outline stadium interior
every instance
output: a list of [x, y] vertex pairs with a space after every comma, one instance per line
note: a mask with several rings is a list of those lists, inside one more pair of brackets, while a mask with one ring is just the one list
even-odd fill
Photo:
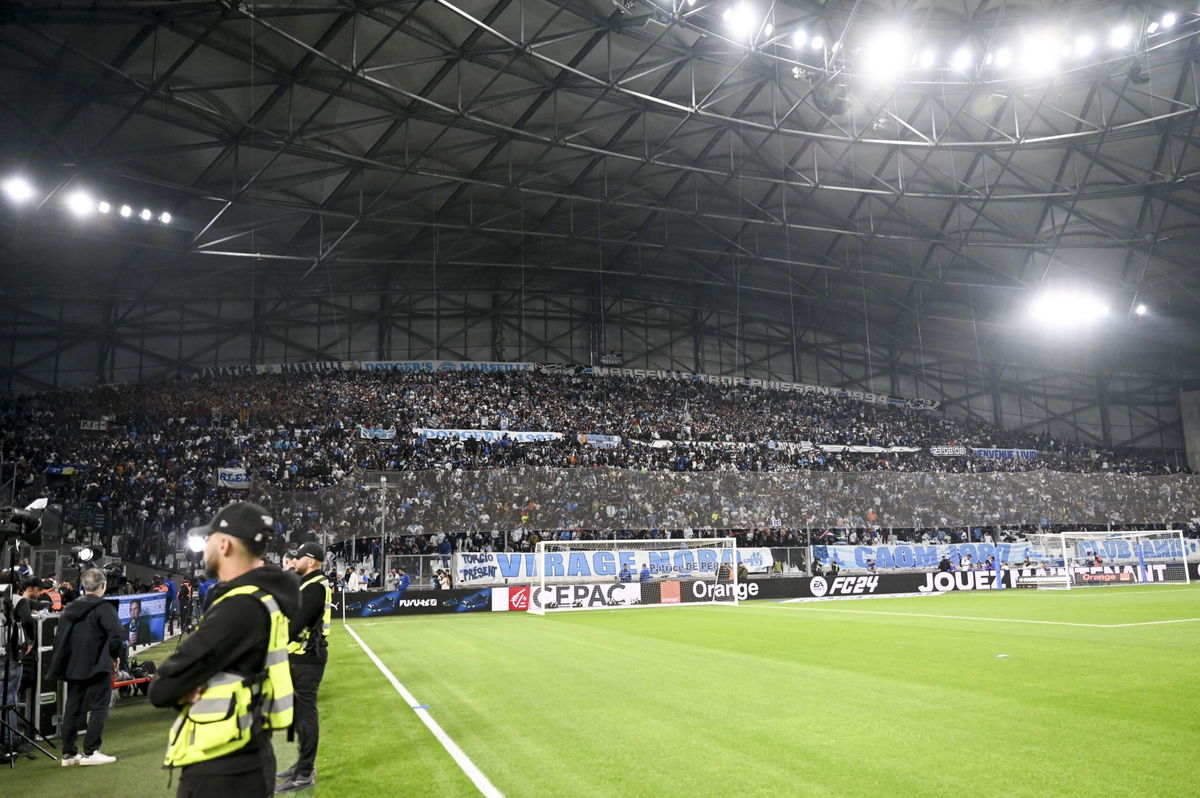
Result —
[[[1152, 773], [1097, 775], [1083, 758], [1045, 777], [1044, 789], [985, 784], [982, 794], [1187, 794], [1188, 773], [1170, 765], [1196, 742], [1171, 700], [1147, 689], [1100, 690], [1107, 725], [1074, 716], [1091, 685], [1185, 681], [1184, 709], [1194, 716], [1196, 679], [1176, 669], [1200, 650], [1182, 633], [1200, 619], [1200, 198], [1200, 10], [1192, 3], [1097, 0], [16, 0], [0, 5], [0, 508], [0, 572], [77, 584], [86, 566], [106, 567], [115, 594], [148, 595], [167, 577], [200, 583], [206, 542], [194, 533], [231, 501], [251, 500], [271, 512], [268, 564], [316, 542], [335, 590], [317, 794], [580, 795], [712, 793], [739, 768], [748, 794], [830, 795], [829, 773], [841, 775], [845, 795], [942, 795], [959, 789], [934, 756], [950, 746], [989, 747], [983, 767], [1010, 772], [1036, 746], [1040, 772], [1083, 750], [1145, 764]], [[201, 623], [199, 600], [185, 608], [171, 596], [151, 646], [119, 665], [110, 733], [122, 762], [95, 770], [99, 786], [136, 795], [174, 794], [156, 780], [166, 716], [140, 696], [159, 663]], [[747, 717], [728, 728], [735, 744], [678, 730], [638, 748], [691, 694], [650, 688], [676, 667], [714, 694], [737, 672]], [[862, 715], [877, 716], [876, 733], [923, 742], [912, 773], [850, 765]], [[0, 778], [30, 789], [70, 789], [79, 775], [26, 750]], [[975, 738], [967, 717], [906, 726], [934, 702], [963, 703], [954, 689], [975, 690], [991, 739]], [[1046, 697], [1038, 721], [1002, 723], [1015, 684]], [[57, 720], [63, 698], [39, 680], [25, 708]], [[614, 693], [653, 711], [624, 725], [604, 708]], [[840, 707], [822, 736], [796, 732], [799, 717]], [[781, 640], [743, 671], [744, 640]], [[1080, 685], [1061, 687], [1055, 668], [1078, 661]], [[388, 738], [412, 751], [408, 767], [391, 767]], [[724, 724], [718, 707], [695, 709], [697, 724]], [[499, 717], [522, 719], [508, 751]], [[1137, 711], [1154, 721], [1151, 732], [1121, 726]], [[525, 689], [527, 673], [544, 674], [543, 696]], [[281, 764], [296, 747], [275, 735]]]

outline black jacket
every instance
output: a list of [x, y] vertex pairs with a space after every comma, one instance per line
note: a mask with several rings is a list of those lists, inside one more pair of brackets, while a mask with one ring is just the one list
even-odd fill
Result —
[[[318, 581], [313, 581], [300, 591], [300, 610], [289, 619], [289, 640], [296, 642], [305, 628], [313, 629], [308, 644], [302, 653], [290, 655], [293, 661], [323, 662], [327, 661], [327, 643], [322, 629], [325, 607], [325, 589]], [[319, 569], [300, 578], [300, 582], [305, 582], [316, 577], [325, 576]]]
[[[180, 646], [177, 651], [160, 665], [149, 688], [150, 702], [159, 707], [179, 708], [179, 701], [220, 672], [226, 671], [249, 677], [263, 672], [268, 643], [269, 617], [261, 601], [251, 595], [238, 595], [216, 604], [219, 598], [233, 588], [246, 585], [254, 585], [272, 594], [284, 615], [291, 619], [299, 609], [299, 583], [295, 573], [259, 567], [236, 579], [214, 586], [208, 593], [208, 608], [196, 629]], [[269, 737], [259, 729], [247, 746], [227, 756], [188, 766], [184, 770], [198, 774], [234, 774], [252, 771], [263, 766], [259, 748], [270, 745]]]
[[85, 680], [95, 675], [113, 672], [113, 661], [120, 656], [123, 640], [117, 609], [114, 604], [94, 595], [85, 595], [65, 608], [56, 634], [51, 673], [57, 678], [65, 680]]

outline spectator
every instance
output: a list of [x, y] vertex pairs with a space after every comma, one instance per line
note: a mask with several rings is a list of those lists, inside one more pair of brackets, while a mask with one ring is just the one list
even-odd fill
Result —
[[[67, 682], [67, 701], [62, 721], [63, 765], [102, 765], [114, 763], [117, 758], [101, 753], [100, 748], [110, 702], [112, 674], [121, 652], [123, 642], [116, 607], [103, 599], [107, 586], [104, 572], [99, 569], [89, 569], [83, 573], [80, 579], [85, 595], [70, 605], [64, 612], [57, 631], [49, 675]], [[77, 732], [85, 715], [87, 719], [82, 757], [77, 750]]]

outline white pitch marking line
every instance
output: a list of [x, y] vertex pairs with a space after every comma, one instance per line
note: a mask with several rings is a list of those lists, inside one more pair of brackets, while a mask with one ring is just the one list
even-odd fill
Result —
[[1094, 628], [1107, 628], [1103, 625], [1095, 624], [1022, 619], [985, 618], [985, 617], [934, 614], [891, 612], [839, 609], [806, 605], [795, 605], [788, 608], [816, 611], [901, 617], [919, 617], [926, 618], [1005, 622], [1050, 625], [1059, 625]]
[[1200, 618], [1190, 618], [1118, 624], [1095, 624], [1025, 619], [990, 618], [986, 617], [874, 611], [841, 609], [804, 605], [788, 606], [788, 608], [815, 611], [905, 617], [914, 617], [999, 622], [1066, 626], [1105, 629], [1200, 621]]
[[1200, 618], [1187, 618], [1183, 619], [1175, 619], [1143, 622], [1116, 624], [1107, 625], [1106, 628], [1116, 628], [1168, 624], [1190, 622], [1195, 622], [1200, 621]]
[[488, 798], [504, 798], [502, 794], [432, 717], [428, 710], [411, 694], [350, 626], [346, 624], [345, 628], [408, 704], [416, 713], [481, 793]]

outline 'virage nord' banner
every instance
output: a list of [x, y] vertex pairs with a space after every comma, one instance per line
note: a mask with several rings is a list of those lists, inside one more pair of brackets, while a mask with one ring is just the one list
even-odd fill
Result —
[[[734, 549], [638, 550], [551, 552], [546, 553], [546, 577], [550, 580], [617, 580], [623, 568], [627, 568], [636, 581], [644, 567], [648, 567], [652, 578], [681, 578], [696, 574], [713, 574], [723, 561], [734, 565]], [[536, 555], [531, 553], [480, 552], [476, 553], [459, 553], [454, 556], [455, 583], [461, 586], [499, 584], [514, 581], [533, 581], [538, 577]], [[745, 565], [749, 573], [760, 574], [768, 572], [774, 562], [770, 548], [737, 549], [737, 564]]]

